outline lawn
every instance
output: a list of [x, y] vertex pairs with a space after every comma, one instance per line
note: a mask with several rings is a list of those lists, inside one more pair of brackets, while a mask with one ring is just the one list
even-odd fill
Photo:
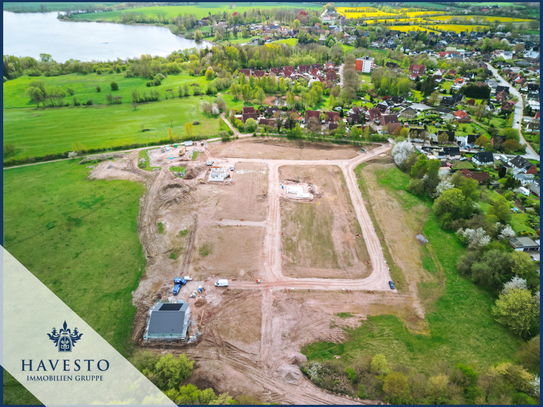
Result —
[[517, 236], [523, 232], [527, 232], [527, 233], [532, 235], [536, 235], [536, 231], [524, 223], [528, 220], [528, 214], [520, 212], [521, 213], [514, 213], [511, 215], [511, 219], [510, 223]]
[[[142, 94], [151, 90], [159, 91], [161, 99], [171, 98], [171, 92], [165, 92], [170, 88], [176, 98], [178, 94], [178, 88], [186, 84], [199, 83], [201, 91], [205, 91], [209, 83], [204, 76], [192, 76], [185, 74], [173, 74], [162, 80], [162, 85], [154, 87], [146, 87], [147, 79], [138, 77], [126, 78], [124, 73], [105, 74], [99, 75], [93, 73], [88, 75], [76, 74], [63, 75], [55, 77], [47, 77], [43, 76], [37, 77], [22, 76], [16, 79], [5, 82], [3, 88], [3, 97], [4, 109], [31, 107], [37, 107], [24, 93], [32, 81], [44, 81], [47, 87], [60, 87], [65, 91], [64, 104], [69, 103], [72, 107], [74, 96], [81, 104], [85, 103], [90, 99], [95, 104], [108, 104], [106, 97], [110, 93], [115, 97], [122, 97], [121, 101], [126, 104], [132, 104], [132, 92], [137, 89]], [[118, 91], [111, 91], [111, 82], [116, 82], [119, 87]], [[73, 96], [68, 93], [69, 88], [73, 89]], [[100, 87], [101, 91], [97, 92], [96, 86]]]
[[[126, 356], [130, 354], [132, 347], [131, 337], [133, 320], [136, 309], [132, 304], [132, 291], [136, 289], [145, 266], [142, 247], [137, 234], [137, 218], [139, 210], [139, 200], [145, 189], [139, 182], [88, 180], [89, 170], [73, 161], [66, 161], [31, 167], [4, 170], [4, 247], [117, 350]], [[37, 404], [37, 400], [12, 378], [4, 373], [4, 404]]]
[[286, 44], [292, 46], [296, 46], [298, 39], [296, 38], [290, 38], [288, 39], [283, 39], [275, 41], [272, 43]]
[[[212, 101], [212, 97], [196, 97], [180, 98], [142, 104], [135, 109], [129, 104], [102, 106], [36, 109], [12, 109], [4, 110], [4, 144], [14, 144], [16, 151], [15, 157], [32, 156], [39, 156], [73, 150], [72, 143], [81, 144], [88, 149], [106, 148], [134, 143], [149, 143], [168, 138], [168, 128], [170, 127], [175, 135], [184, 136], [184, 126], [186, 122], [200, 121], [200, 125], [194, 125], [194, 136], [211, 136], [217, 134], [219, 126], [218, 119], [205, 116], [200, 110], [200, 104], [202, 100]], [[224, 98], [229, 103], [230, 96]], [[142, 129], [151, 129], [143, 133]]]
[[[458, 363], [474, 363], [478, 369], [484, 369], [499, 361], [512, 358], [522, 341], [494, 321], [490, 311], [495, 299], [494, 295], [460, 276], [456, 269], [456, 260], [465, 252], [465, 248], [456, 240], [453, 233], [443, 231], [439, 226], [436, 217], [431, 213], [423, 228], [423, 232], [432, 246], [444, 270], [446, 277], [446, 286], [442, 296], [425, 312], [429, 330], [429, 335], [412, 335], [403, 323], [394, 316], [369, 316], [360, 328], [348, 330], [348, 339], [343, 343], [318, 342], [303, 348], [303, 353], [311, 360], [333, 359], [335, 355], [340, 355], [342, 359], [348, 361], [350, 356], [358, 352], [371, 355], [383, 353], [391, 364], [404, 363], [428, 374], [439, 361], [445, 361], [452, 366]], [[392, 168], [379, 179], [392, 191], [398, 191], [402, 194], [395, 193], [399, 202], [406, 212], [413, 206], [411, 201], [420, 199], [404, 192], [409, 177], [396, 168]], [[435, 287], [427, 287], [423, 284], [419, 284], [419, 291], [435, 290]]]

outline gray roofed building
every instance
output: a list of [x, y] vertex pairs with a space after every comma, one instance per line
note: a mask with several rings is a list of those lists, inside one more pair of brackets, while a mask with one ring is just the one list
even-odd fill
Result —
[[509, 241], [510, 245], [517, 251], [538, 251], [539, 249], [539, 245], [530, 238], [526, 237], [516, 237], [509, 239]]
[[156, 303], [149, 313], [149, 320], [144, 335], [144, 340], [147, 341], [151, 339], [166, 340], [185, 340], [187, 335], [188, 328], [189, 328], [191, 312], [189, 304], [180, 301], [176, 303]]

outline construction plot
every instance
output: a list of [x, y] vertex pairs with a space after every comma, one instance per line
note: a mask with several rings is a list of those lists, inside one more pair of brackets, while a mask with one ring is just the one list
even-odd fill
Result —
[[262, 221], [266, 220], [268, 184], [268, 166], [258, 163], [237, 163], [233, 172], [233, 181], [231, 185], [220, 189], [216, 195], [217, 205], [215, 216], [216, 219], [221, 219], [257, 221]]
[[[253, 138], [231, 141], [227, 143], [218, 142], [209, 144], [209, 149], [213, 156], [223, 158], [227, 157], [236, 158], [277, 159], [302, 160], [325, 160], [350, 159], [356, 157], [360, 151], [360, 147], [349, 145], [336, 145], [331, 143], [317, 142], [310, 142], [302, 140], [292, 140], [273, 138]], [[374, 145], [368, 145], [366, 149], [371, 149]]]
[[198, 279], [204, 279], [214, 275], [218, 278], [236, 279], [253, 281], [260, 278], [259, 268], [261, 263], [263, 242], [266, 228], [262, 227], [242, 226], [209, 226], [199, 228], [192, 256], [192, 262], [189, 273]]
[[310, 185], [318, 199], [304, 199], [305, 202], [295, 202], [284, 195], [281, 202], [281, 214], [283, 274], [290, 277], [308, 277], [361, 279], [367, 277], [371, 271], [368, 263], [369, 257], [351, 202], [342, 172], [337, 166], [283, 166], [279, 168], [279, 180], [286, 185], [283, 189], [298, 182], [302, 185]]

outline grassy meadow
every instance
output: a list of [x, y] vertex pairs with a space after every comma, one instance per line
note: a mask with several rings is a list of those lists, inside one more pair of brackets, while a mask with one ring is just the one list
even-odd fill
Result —
[[[174, 135], [185, 136], [184, 126], [186, 122], [200, 121], [200, 125], [194, 125], [194, 135], [212, 136], [218, 134], [219, 124], [217, 118], [205, 116], [200, 109], [200, 105], [203, 100], [212, 101], [212, 96], [180, 98], [141, 104], [135, 109], [129, 104], [106, 106], [96, 106], [37, 109], [12, 109], [4, 110], [4, 144], [14, 144], [16, 152], [15, 157], [42, 156], [48, 154], [59, 153], [72, 150], [72, 144], [82, 145], [88, 149], [107, 148], [135, 143], [147, 143], [168, 138], [168, 128], [171, 128]], [[241, 106], [244, 102], [232, 103], [230, 95], [225, 95], [225, 100], [231, 106]], [[141, 129], [150, 129], [145, 132]]]
[[[68, 103], [73, 106], [74, 96], [78, 102], [83, 103], [90, 99], [95, 104], [108, 104], [106, 97], [110, 93], [115, 97], [122, 97], [122, 102], [126, 104], [132, 104], [132, 90], [138, 90], [140, 94], [154, 90], [160, 92], [162, 99], [166, 94], [170, 97], [171, 93], [165, 91], [170, 88], [176, 98], [178, 94], [178, 87], [188, 84], [190, 89], [191, 83], [199, 83], [201, 90], [205, 90], [211, 81], [207, 81], [204, 76], [191, 76], [187, 74], [170, 75], [162, 81], [160, 86], [147, 87], [146, 83], [150, 80], [138, 77], [126, 78], [124, 73], [103, 74], [99, 75], [94, 73], [86, 75], [73, 74], [50, 77], [43, 76], [35, 77], [24, 76], [5, 82], [3, 86], [3, 109], [30, 107], [37, 107], [25, 93], [31, 82], [40, 80], [45, 82], [47, 87], [60, 87], [65, 91], [64, 104]], [[116, 82], [120, 88], [116, 91], [111, 91], [111, 82]], [[68, 94], [68, 89], [75, 91], [73, 96]], [[100, 93], [96, 90], [97, 85], [101, 88]]]
[[[497, 362], [511, 358], [522, 342], [504, 327], [495, 322], [490, 312], [496, 298], [493, 294], [459, 275], [456, 269], [456, 259], [465, 252], [465, 248], [456, 240], [453, 233], [446, 232], [441, 229], [434, 215], [432, 212], [423, 227], [423, 233], [429, 241], [445, 273], [446, 279], [443, 295], [426, 309], [426, 318], [429, 333], [425, 335], [411, 334], [402, 321], [393, 315], [369, 316], [360, 328], [349, 330], [347, 341], [339, 344], [319, 342], [304, 347], [303, 352], [310, 360], [323, 360], [332, 359], [337, 355], [346, 360], [360, 353], [372, 355], [379, 353], [383, 353], [391, 364], [403, 363], [414, 367], [421, 372], [430, 372], [437, 362], [445, 360], [452, 365], [459, 363], [473, 363], [479, 368], [486, 368]], [[430, 206], [429, 202], [420, 199], [404, 191], [409, 179], [408, 175], [403, 173], [395, 167], [379, 173], [379, 181], [397, 200], [406, 212], [418, 201]], [[426, 295], [432, 295], [438, 287], [436, 283], [428, 284], [420, 283], [419, 292], [424, 301]], [[423, 252], [423, 265], [432, 273], [436, 272], [435, 266], [428, 259], [428, 254]]]
[[107, 12], [82, 14], [74, 16], [75, 20], [81, 19], [84, 20], [100, 20], [111, 21], [120, 19], [122, 13], [138, 13], [143, 15], [157, 17], [159, 16], [174, 17], [185, 14], [193, 14], [200, 18], [206, 17], [209, 13], [214, 14], [226, 12], [231, 13], [235, 11], [242, 13], [255, 8], [265, 9], [278, 8], [294, 8], [313, 9], [318, 10], [323, 9], [321, 5], [305, 3], [235, 3], [235, 7], [231, 9], [230, 4], [225, 2], [209, 3], [206, 2], [197, 4], [178, 6], [165, 6], [139, 7], [130, 9]]

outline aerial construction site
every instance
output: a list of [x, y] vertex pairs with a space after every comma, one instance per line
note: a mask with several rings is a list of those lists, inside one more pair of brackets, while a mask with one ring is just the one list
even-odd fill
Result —
[[[393, 210], [385, 205], [375, 215], [385, 223], [380, 227], [394, 232], [394, 241], [379, 237], [367, 209], [370, 197], [362, 195], [354, 169], [362, 163], [381, 162], [373, 165], [390, 165], [390, 144], [357, 146], [249, 137], [228, 142], [215, 141], [184, 146], [147, 150], [147, 163], [152, 170], [140, 169], [137, 150], [116, 161], [105, 161], [91, 171], [90, 177], [97, 179], [127, 179], [146, 184], [146, 191], [140, 202], [138, 232], [147, 262], [145, 272], [132, 299], [138, 310], [135, 318], [133, 338], [139, 345], [157, 352], [184, 353], [196, 361], [191, 383], [233, 393], [250, 394], [265, 402], [308, 404], [348, 404], [369, 402], [327, 393], [305, 378], [297, 365], [308, 360], [301, 352], [302, 347], [316, 341], [341, 342], [344, 336], [343, 328], [356, 326], [368, 316], [393, 312], [416, 325], [424, 318], [415, 287], [416, 271], [406, 287], [399, 287], [392, 277], [382, 246], [387, 244], [396, 262], [400, 264], [410, 256], [411, 230], [395, 230]], [[192, 312], [188, 341], [158, 341], [146, 343], [143, 338], [149, 312], [157, 300], [189, 302]], [[176, 296], [172, 295], [173, 278], [191, 277]], [[349, 312], [356, 318], [340, 319], [336, 313]], [[228, 287], [215, 287], [218, 279], [228, 279]]]

